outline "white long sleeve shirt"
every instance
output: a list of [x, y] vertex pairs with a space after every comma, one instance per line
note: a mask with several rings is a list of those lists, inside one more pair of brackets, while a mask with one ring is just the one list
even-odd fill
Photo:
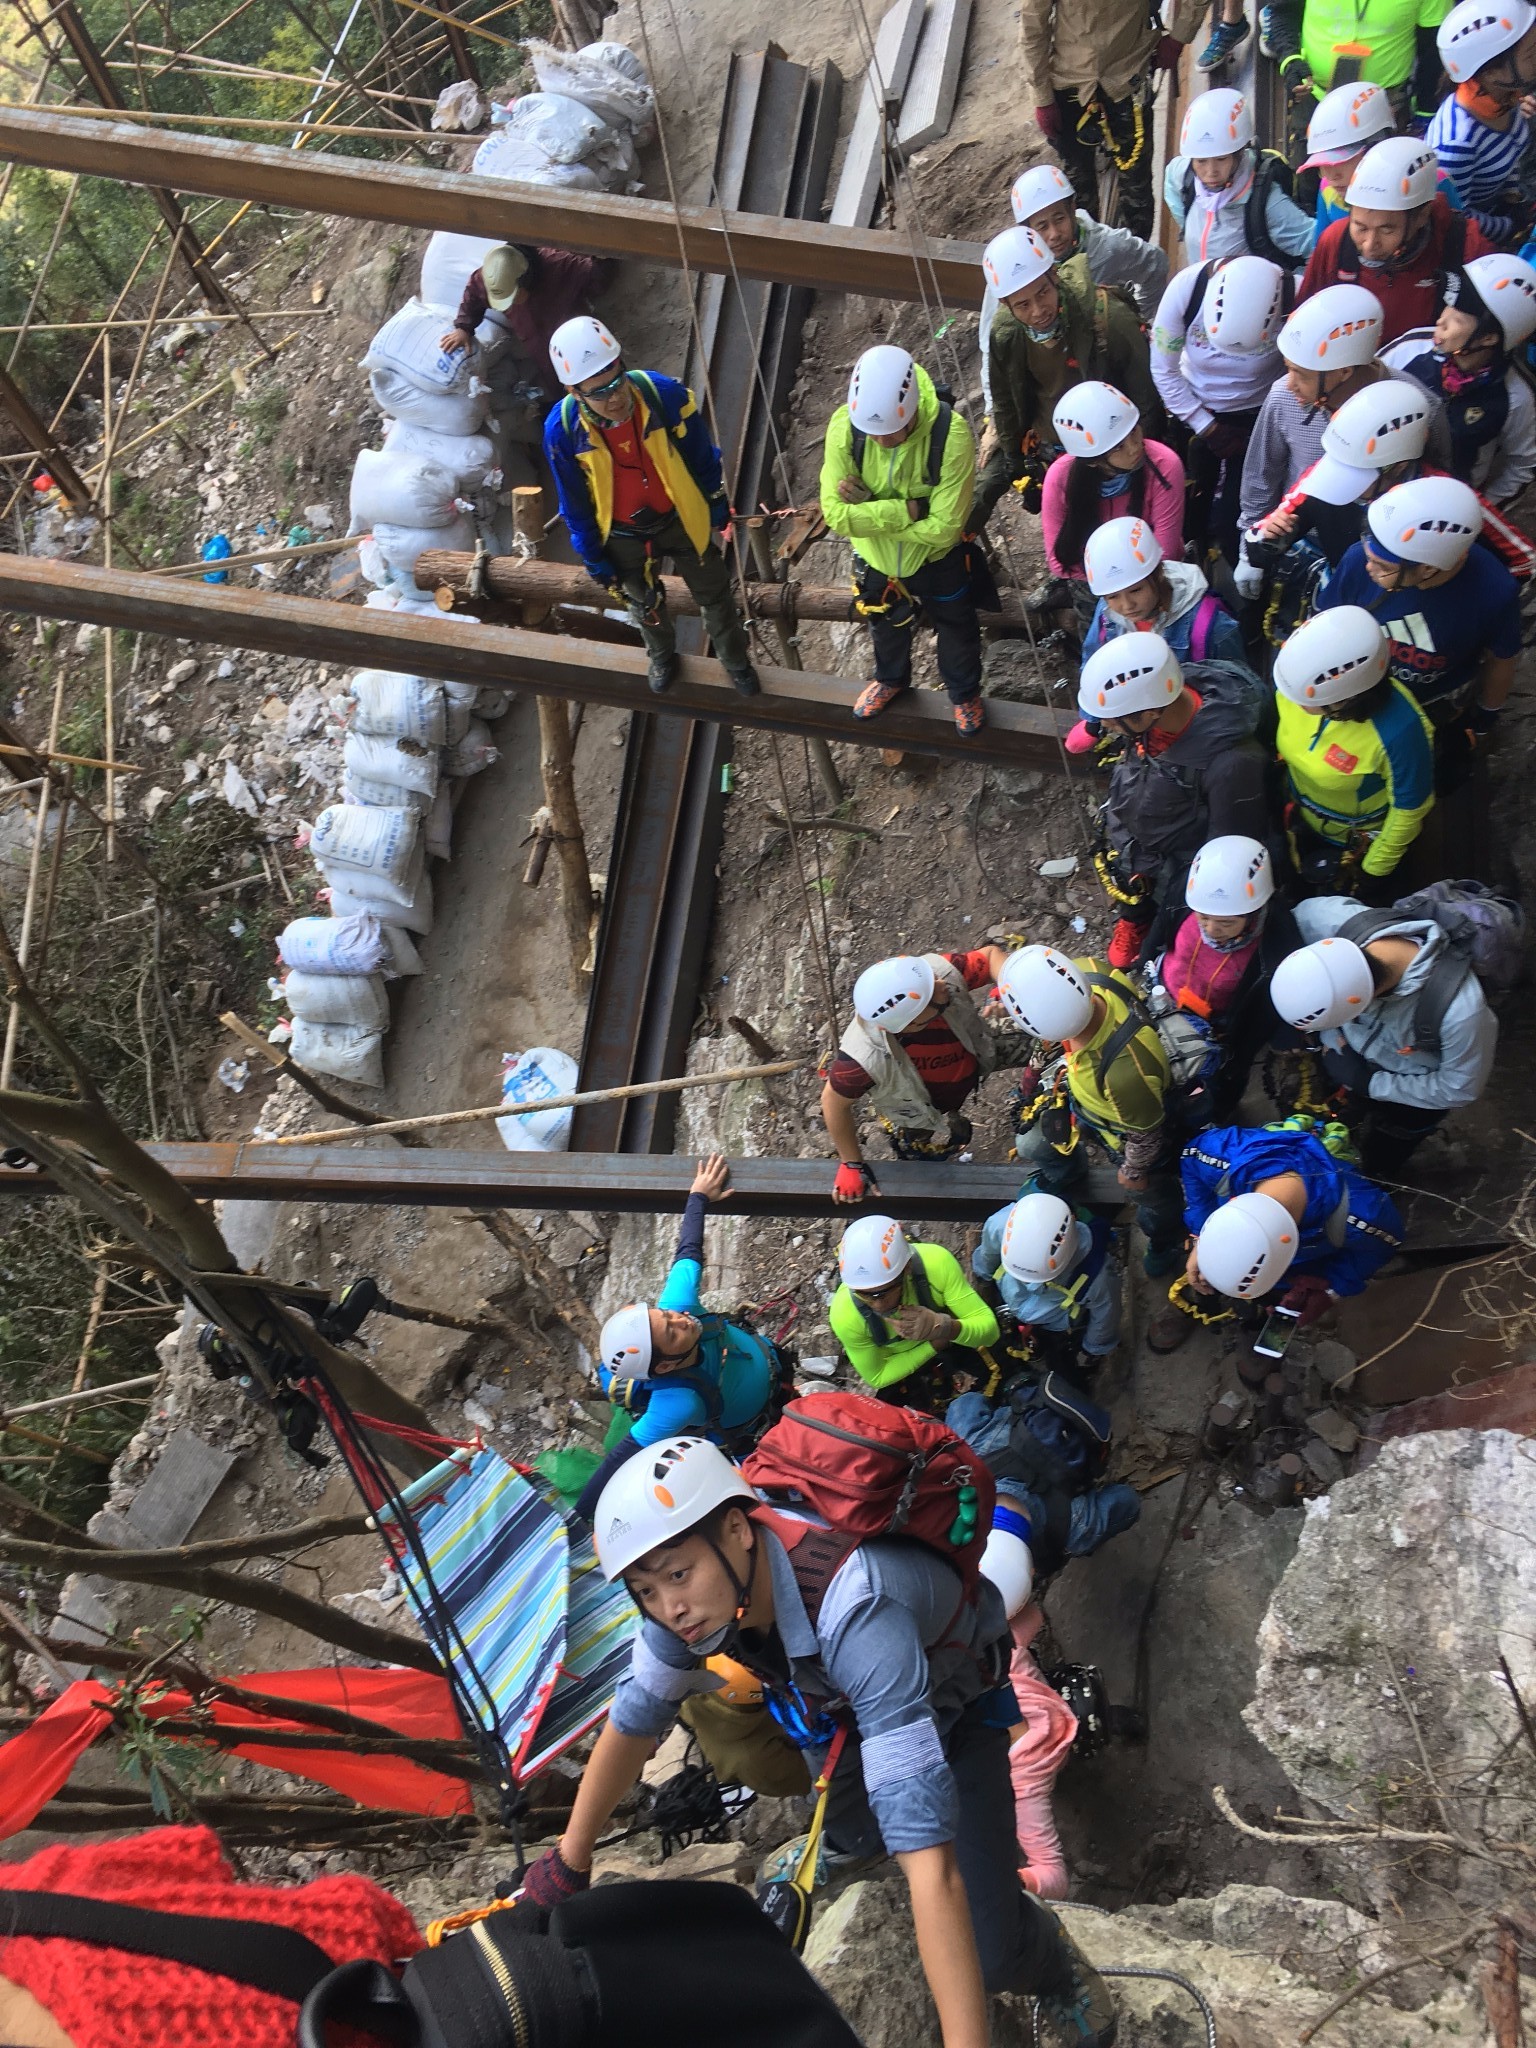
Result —
[[1218, 416], [1257, 411], [1285, 364], [1276, 348], [1253, 355], [1239, 355], [1218, 351], [1208, 339], [1200, 312], [1190, 321], [1187, 313], [1196, 284], [1206, 266], [1194, 265], [1176, 274], [1164, 293], [1153, 324], [1151, 358], [1153, 379], [1168, 411], [1197, 434], [1205, 431]]

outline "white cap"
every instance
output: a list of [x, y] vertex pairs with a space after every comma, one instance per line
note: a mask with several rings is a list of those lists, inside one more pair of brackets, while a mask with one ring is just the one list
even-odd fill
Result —
[[1261, 842], [1245, 835], [1229, 834], [1208, 840], [1195, 854], [1186, 881], [1186, 902], [1194, 912], [1212, 916], [1249, 916], [1267, 904], [1274, 894], [1275, 882], [1270, 854]]
[[1226, 354], [1255, 355], [1272, 351], [1284, 321], [1288, 287], [1287, 275], [1278, 265], [1255, 255], [1241, 255], [1221, 262], [1210, 282], [1200, 311], [1200, 322], [1212, 347]]
[[1189, 104], [1180, 131], [1179, 154], [1190, 157], [1206, 158], [1231, 155], [1253, 143], [1255, 134], [1253, 113], [1246, 96], [1230, 88], [1218, 88], [1201, 93]]
[[1372, 536], [1396, 557], [1442, 570], [1457, 568], [1483, 529], [1483, 513], [1477, 493], [1468, 485], [1448, 476], [1425, 476], [1398, 484], [1371, 503], [1366, 514]]
[[648, 1378], [653, 1356], [653, 1346], [648, 1304], [632, 1303], [621, 1308], [606, 1319], [600, 1335], [600, 1364], [618, 1377], [632, 1379]]
[[1080, 1035], [1092, 1017], [1093, 995], [1077, 964], [1064, 954], [1046, 946], [1032, 945], [1007, 956], [998, 979], [999, 995], [1016, 1021], [1037, 1038], [1054, 1043]]
[[887, 1285], [904, 1272], [911, 1259], [910, 1245], [898, 1221], [886, 1215], [872, 1214], [858, 1218], [847, 1227], [839, 1247], [839, 1269], [842, 1282], [852, 1290], [877, 1290]]
[[1051, 162], [1034, 166], [1020, 174], [1011, 188], [1011, 203], [1015, 222], [1025, 226], [1035, 214], [1064, 201], [1075, 205], [1074, 189], [1061, 169]]
[[1436, 152], [1419, 137], [1393, 136], [1375, 144], [1357, 166], [1345, 195], [1347, 205], [1376, 210], [1407, 211], [1429, 204], [1436, 194], [1438, 167]]
[[1283, 1020], [1299, 1030], [1316, 1031], [1337, 1028], [1361, 1014], [1373, 999], [1374, 987], [1368, 959], [1362, 949], [1352, 941], [1336, 936], [1303, 947], [1282, 960], [1271, 978], [1270, 996], [1276, 1012]]
[[1306, 709], [1317, 710], [1356, 698], [1377, 685], [1387, 673], [1391, 651], [1385, 632], [1372, 614], [1361, 606], [1343, 605], [1317, 612], [1291, 634], [1276, 654], [1272, 673], [1279, 693]]
[[1287, 362], [1300, 369], [1320, 372], [1364, 365], [1373, 360], [1380, 345], [1384, 315], [1380, 300], [1363, 286], [1343, 283], [1325, 287], [1297, 305], [1277, 337], [1280, 352]]
[[1455, 84], [1466, 83], [1495, 58], [1514, 47], [1536, 22], [1536, 10], [1525, 0], [1461, 0], [1438, 26], [1435, 39], [1446, 73]]
[[1024, 1608], [1031, 1596], [1034, 1576], [1032, 1554], [1027, 1543], [1011, 1530], [994, 1526], [990, 1533], [978, 1567], [980, 1574], [995, 1586], [1003, 1601], [1005, 1612], [1010, 1620]]
[[1053, 268], [1055, 260], [1041, 238], [1027, 227], [1016, 226], [999, 233], [987, 246], [981, 262], [984, 274], [1000, 299], [1006, 299], [1034, 282]]
[[1081, 670], [1077, 705], [1086, 717], [1120, 718], [1151, 709], [1161, 710], [1178, 698], [1183, 688], [1182, 670], [1166, 641], [1155, 633], [1120, 634], [1095, 651]]
[[1000, 1259], [1004, 1270], [1014, 1279], [1031, 1285], [1059, 1281], [1076, 1263], [1079, 1249], [1078, 1222], [1072, 1209], [1061, 1197], [1041, 1191], [1022, 1195], [1011, 1207], [1001, 1240]]
[[549, 343], [550, 358], [557, 377], [568, 387], [575, 387], [616, 362], [622, 354], [620, 343], [604, 323], [590, 316], [579, 316], [563, 322], [554, 332]]
[[1084, 549], [1084, 564], [1091, 593], [1105, 597], [1130, 588], [1152, 576], [1164, 561], [1163, 552], [1150, 524], [1140, 517], [1121, 517], [1104, 523], [1090, 534]]
[[856, 1014], [866, 1025], [889, 1031], [900, 1031], [931, 1004], [935, 985], [934, 970], [923, 956], [898, 956], [875, 963], [860, 974], [854, 986], [853, 1001]]
[[1308, 156], [1301, 169], [1328, 166], [1354, 157], [1376, 140], [1395, 133], [1397, 124], [1388, 94], [1380, 85], [1359, 81], [1331, 89], [1317, 105], [1307, 126]]
[[[1474, 258], [1463, 266], [1480, 299], [1499, 325], [1507, 348], [1517, 348], [1536, 331], [1536, 268], [1517, 255], [1500, 252]], [[1454, 272], [1447, 279], [1446, 304], [1456, 304], [1456, 280]]]
[[1287, 1207], [1270, 1196], [1256, 1191], [1238, 1194], [1212, 1213], [1198, 1234], [1195, 1259], [1200, 1275], [1221, 1295], [1244, 1300], [1259, 1298], [1271, 1291], [1292, 1265], [1298, 1248], [1299, 1228]]
[[[1361, 470], [1378, 470], [1400, 462], [1418, 460], [1425, 451], [1434, 403], [1428, 392], [1414, 381], [1385, 377], [1355, 393], [1341, 405], [1324, 428], [1322, 438], [1324, 456]], [[1353, 498], [1328, 498], [1329, 503], [1353, 502]], [[1308, 491], [1316, 494], [1309, 478]]]
[[658, 1547], [679, 1540], [722, 1504], [735, 1499], [755, 1507], [758, 1499], [737, 1468], [717, 1446], [699, 1437], [682, 1436], [663, 1439], [631, 1457], [602, 1488], [593, 1517], [593, 1534], [599, 1565], [610, 1582]]
[[1139, 423], [1139, 408], [1122, 392], [1107, 382], [1090, 380], [1070, 388], [1057, 402], [1053, 412], [1053, 425], [1066, 453], [1085, 461], [1098, 458], [1121, 443]]
[[852, 425], [865, 434], [890, 434], [907, 427], [916, 417], [921, 402], [914, 359], [907, 351], [891, 344], [880, 344], [865, 351], [856, 361], [850, 380], [847, 404]]

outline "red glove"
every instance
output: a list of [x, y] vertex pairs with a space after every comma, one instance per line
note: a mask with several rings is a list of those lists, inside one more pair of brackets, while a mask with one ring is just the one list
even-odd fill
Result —
[[1186, 46], [1171, 34], [1164, 34], [1160, 39], [1153, 54], [1152, 63], [1154, 70], [1173, 71], [1179, 63]]
[[845, 1203], [855, 1203], [862, 1200], [869, 1193], [879, 1193], [871, 1170], [862, 1162], [840, 1162], [834, 1181], [834, 1200]]
[[1060, 107], [1054, 101], [1046, 105], [1038, 106], [1035, 111], [1037, 125], [1043, 137], [1052, 144], [1060, 144], [1064, 131], [1064, 122]]
[[552, 1909], [590, 1887], [590, 1873], [575, 1870], [565, 1862], [557, 1847], [551, 1847], [526, 1870], [522, 1890], [523, 1899], [545, 1909]]
[[1333, 1304], [1335, 1296], [1319, 1276], [1309, 1275], [1300, 1278], [1291, 1286], [1282, 1298], [1281, 1306], [1287, 1310], [1300, 1313], [1297, 1328], [1304, 1329], [1320, 1320]]

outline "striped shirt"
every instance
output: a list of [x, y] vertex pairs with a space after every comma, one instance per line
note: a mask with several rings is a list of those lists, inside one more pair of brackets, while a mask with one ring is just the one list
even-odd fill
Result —
[[1442, 169], [1454, 180], [1468, 214], [1491, 237], [1498, 240], [1509, 233], [1513, 224], [1509, 215], [1490, 210], [1513, 183], [1530, 142], [1530, 123], [1519, 111], [1506, 131], [1495, 129], [1472, 114], [1455, 93], [1440, 104], [1427, 130], [1426, 141], [1435, 149]]

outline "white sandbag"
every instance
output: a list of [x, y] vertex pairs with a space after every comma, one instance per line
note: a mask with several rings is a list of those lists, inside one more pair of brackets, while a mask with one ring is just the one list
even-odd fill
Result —
[[373, 537], [385, 562], [394, 573], [397, 582], [413, 573], [419, 556], [427, 549], [441, 549], [461, 553], [473, 553], [478, 532], [472, 516], [460, 513], [450, 523], [437, 527], [416, 527], [377, 522], [373, 529]]
[[337, 868], [333, 876], [327, 877], [327, 891], [333, 915], [338, 918], [367, 914], [380, 918], [388, 930], [401, 929], [423, 937], [433, 929], [435, 909], [431, 881], [423, 860], [420, 874], [409, 902], [403, 904], [378, 893], [374, 879], [360, 870]]
[[364, 1031], [342, 1024], [313, 1024], [296, 1017], [289, 1043], [289, 1052], [299, 1065], [321, 1074], [362, 1086], [380, 1088], [384, 1085], [381, 1031]]
[[399, 614], [441, 619], [443, 615], [430, 593], [418, 592], [413, 580], [407, 583], [404, 571], [398, 578], [392, 570], [387, 572], [392, 579], [387, 585], [369, 592], [364, 599], [364, 607], [385, 610]]
[[407, 739], [429, 748], [441, 747], [446, 742], [446, 699], [443, 685], [416, 676], [377, 669], [356, 671], [347, 687], [354, 706], [349, 724], [353, 732], [395, 740]]
[[489, 723], [494, 723], [506, 715], [514, 702], [514, 694], [503, 690], [489, 687], [483, 687], [478, 690], [474, 709], [477, 716]]
[[[578, 100], [561, 93], [537, 92], [523, 95], [510, 103], [505, 120], [477, 151], [472, 168], [483, 171], [482, 159], [494, 155], [496, 143], [514, 136], [535, 147], [549, 165], [579, 164], [603, 138], [606, 122]], [[489, 170], [488, 175], [505, 174]]]
[[381, 1031], [387, 1029], [390, 1021], [388, 998], [382, 974], [355, 975], [333, 974], [312, 975], [295, 969], [283, 977], [282, 994], [293, 1017], [311, 1024], [343, 1024], [362, 1031]]
[[364, 368], [401, 375], [419, 390], [433, 394], [465, 396], [473, 374], [473, 351], [447, 351], [440, 345], [445, 329], [441, 308], [425, 305], [414, 297], [396, 311], [377, 332], [361, 362]]
[[391, 952], [378, 918], [367, 914], [348, 918], [305, 917], [291, 921], [277, 937], [279, 958], [285, 967], [311, 975], [369, 975], [386, 966]]
[[609, 126], [627, 130], [631, 138], [642, 146], [651, 139], [655, 115], [655, 97], [641, 58], [623, 44], [602, 40], [570, 53], [533, 38], [524, 43], [542, 93], [563, 94], [579, 101]]
[[423, 829], [426, 851], [429, 857], [446, 860], [451, 857], [453, 812], [451, 787], [445, 780], [440, 784], [426, 817]]
[[444, 435], [397, 420], [387, 420], [384, 425], [385, 447], [392, 453], [419, 457], [436, 462], [453, 474], [461, 495], [468, 496], [484, 485], [490, 472], [498, 468], [495, 445], [487, 434]]
[[415, 975], [424, 971], [424, 963], [408, 931], [399, 925], [387, 924], [381, 927], [388, 950], [388, 958], [383, 970], [387, 978]]
[[502, 245], [499, 241], [439, 229], [429, 237], [422, 259], [419, 287], [419, 301], [452, 316], [456, 314], [471, 275], [482, 266], [490, 251]]
[[[600, 176], [581, 159], [560, 162], [550, 157], [537, 133], [510, 121], [497, 129], [477, 151], [471, 168], [482, 175], [513, 181], [577, 190], [600, 191], [606, 189]], [[603, 135], [610, 132], [584, 109], [579, 109], [581, 134], [587, 138], [587, 147], [594, 147]]]
[[442, 757], [442, 770], [446, 776], [463, 778], [482, 772], [501, 757], [488, 728], [478, 717], [471, 717], [464, 737], [456, 743], [445, 748]]
[[490, 412], [491, 393], [476, 377], [463, 393], [426, 391], [393, 368], [376, 368], [369, 371], [370, 392], [375, 404], [387, 415], [437, 433], [455, 436], [476, 434], [481, 430]]
[[[395, 573], [385, 561], [371, 532], [359, 538], [358, 557], [360, 571], [364, 579], [378, 590], [390, 588], [396, 583]], [[364, 599], [366, 604], [372, 601], [372, 593]]]
[[[576, 1092], [579, 1067], [570, 1056], [557, 1049], [538, 1047], [516, 1056], [503, 1056], [502, 1100], [506, 1103], [535, 1102]], [[569, 1147], [572, 1111], [568, 1109], [496, 1118], [496, 1127], [506, 1148], [513, 1150], [565, 1151]]]
[[342, 758], [347, 774], [425, 798], [425, 803], [409, 806], [420, 810], [430, 804], [438, 789], [440, 777], [439, 751], [416, 740], [394, 738], [354, 730], [347, 733]]
[[430, 811], [433, 798], [419, 792], [406, 790], [347, 771], [342, 777], [340, 797], [343, 804], [366, 808], [408, 808], [424, 818]]
[[310, 838], [310, 851], [325, 870], [340, 866], [365, 871], [382, 882], [398, 887], [406, 884], [420, 849], [420, 816], [404, 807], [378, 808], [341, 804], [328, 806], [317, 816]]
[[459, 515], [457, 478], [447, 466], [397, 446], [380, 449], [362, 449], [356, 458], [350, 488], [350, 533], [362, 533], [381, 523], [408, 528], [447, 528]]

